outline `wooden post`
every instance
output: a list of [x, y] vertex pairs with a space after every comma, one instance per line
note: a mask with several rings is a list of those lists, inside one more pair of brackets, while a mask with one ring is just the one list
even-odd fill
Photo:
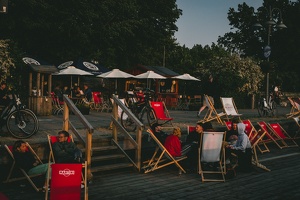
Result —
[[37, 86], [36, 84], [37, 90], [37, 96], [39, 96], [40, 87], [40, 83], [41, 77], [40, 78], [41, 74], [39, 73], [37, 73], [37, 81], [36, 82]]
[[41, 79], [41, 96], [43, 96], [44, 92], [44, 74], [42, 74]]
[[63, 125], [62, 130], [69, 131], [69, 108], [66, 103], [64, 103], [63, 118]]
[[32, 72], [30, 72], [29, 75], [29, 96], [32, 96]]
[[[113, 105], [113, 117], [116, 119], [118, 119], [118, 106], [116, 102], [114, 100]], [[113, 122], [113, 127], [112, 131], [113, 135], [113, 139], [117, 142], [117, 128], [114, 124]]]
[[48, 94], [50, 97], [52, 90], [52, 76], [50, 73], [48, 76], [48, 93], [50, 94]]
[[142, 127], [139, 127], [136, 133], [137, 134], [136, 136], [136, 140], [138, 147], [137, 145], [136, 154], [136, 164], [139, 172], [141, 168], [141, 150], [142, 146], [141, 148], [142, 138]]
[[86, 143], [85, 158], [87, 162], [87, 166], [86, 166], [87, 168], [88, 180], [90, 180], [94, 177], [93, 176], [91, 172], [91, 164], [92, 148], [92, 134], [94, 133], [89, 132], [89, 129], [86, 134]]

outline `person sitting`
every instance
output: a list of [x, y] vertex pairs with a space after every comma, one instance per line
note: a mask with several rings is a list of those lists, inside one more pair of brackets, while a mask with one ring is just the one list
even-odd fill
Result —
[[[30, 151], [27, 150], [28, 146], [27, 148], [26, 142], [23, 141], [23, 140], [19, 140], [15, 142], [13, 146], [13, 154], [15, 159], [16, 165], [23, 169], [29, 175], [45, 174], [45, 178], [47, 178], [48, 170], [48, 162], [47, 164], [43, 164], [38, 161], [33, 155]], [[47, 180], [45, 180], [45, 183], [43, 187], [45, 189], [47, 182]]]
[[84, 84], [84, 95], [87, 101], [90, 102], [91, 102], [92, 98], [92, 91], [87, 84]]
[[191, 145], [185, 145], [182, 147], [180, 139], [181, 137], [181, 131], [179, 127], [175, 127], [173, 130], [173, 133], [168, 136], [165, 141], [164, 145], [165, 147], [172, 156], [175, 157], [185, 156], [191, 149]]
[[226, 146], [231, 152], [235, 153], [238, 157], [238, 165], [240, 170], [246, 172], [248, 172], [252, 170], [252, 150], [250, 141], [246, 133], [245, 132], [245, 124], [241, 123], [238, 123], [237, 126], [238, 134], [238, 138], [236, 143], [232, 145], [228, 145]]
[[74, 142], [70, 141], [68, 141], [69, 137], [69, 133], [66, 131], [63, 130], [58, 132], [58, 142], [55, 142], [52, 146], [53, 152], [55, 159], [56, 163], [81, 163], [82, 161], [82, 151], [78, 148]]
[[226, 132], [226, 136], [225, 141], [226, 141], [232, 144], [235, 143], [238, 137], [237, 125], [239, 122], [240, 121], [236, 118], [233, 118], [231, 121], [231, 126], [230, 130], [229, 130]]
[[53, 91], [55, 95], [59, 100], [59, 101], [63, 101], [63, 93], [61, 89], [59, 84], [57, 84], [54, 89]]
[[152, 123], [151, 129], [157, 139], [163, 144], [164, 144], [166, 137], [167, 139], [168, 134], [163, 131], [162, 132], [162, 127], [157, 122], [153, 124]]

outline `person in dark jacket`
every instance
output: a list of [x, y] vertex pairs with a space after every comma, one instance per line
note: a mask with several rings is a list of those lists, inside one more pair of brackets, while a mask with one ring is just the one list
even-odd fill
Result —
[[69, 133], [66, 131], [60, 131], [58, 134], [58, 142], [55, 142], [52, 146], [54, 156], [56, 164], [57, 163], [71, 163], [82, 162], [82, 154], [81, 150], [77, 147], [75, 143], [71, 141], [67, 141], [69, 140]]

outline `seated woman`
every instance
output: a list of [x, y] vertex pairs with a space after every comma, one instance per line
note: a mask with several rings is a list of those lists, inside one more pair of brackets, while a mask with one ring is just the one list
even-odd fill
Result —
[[[25, 170], [28, 175], [34, 175], [41, 174], [45, 174], [45, 178], [47, 178], [48, 166], [48, 164], [43, 164], [38, 161], [29, 150], [28, 152], [27, 148], [28, 148], [26, 144], [23, 140], [19, 140], [15, 142], [13, 146], [13, 153], [16, 163], [16, 165]], [[43, 188], [45, 188], [47, 179], [46, 181], [45, 179], [45, 184]]]
[[248, 137], [245, 132], [245, 124], [241, 123], [238, 123], [237, 126], [238, 134], [238, 138], [236, 143], [232, 145], [228, 145], [227, 148], [230, 149], [231, 152], [235, 153], [238, 157], [238, 165], [240, 170], [246, 172], [247, 172], [251, 171], [252, 167], [252, 150], [250, 141]]
[[165, 147], [168, 151], [173, 157], [178, 157], [186, 155], [190, 150], [191, 149], [191, 145], [186, 145], [183, 147], [181, 146], [181, 142], [179, 138], [181, 137], [181, 131], [179, 127], [175, 127], [173, 130], [173, 133], [168, 136], [165, 141], [164, 145]]

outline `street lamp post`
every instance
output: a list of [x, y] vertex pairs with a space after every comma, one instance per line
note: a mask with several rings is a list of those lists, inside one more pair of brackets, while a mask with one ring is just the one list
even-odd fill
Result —
[[[271, 51], [270, 42], [270, 40], [272, 29], [274, 26], [279, 29], [287, 28], [287, 27], [283, 22], [281, 10], [278, 8], [274, 8], [272, 9], [270, 5], [268, 13], [269, 20], [264, 24], [266, 24], [268, 29], [267, 36], [267, 45], [264, 49], [264, 55], [267, 59], [268, 64], [269, 64]], [[267, 71], [266, 78], [266, 101], [269, 102], [269, 71]], [[276, 23], [274, 20], [273, 15], [275, 11], [278, 11], [280, 15], [279, 22], [276, 26]], [[256, 23], [255, 25], [254, 23], [254, 27], [260, 28], [264, 27], [259, 23]]]

